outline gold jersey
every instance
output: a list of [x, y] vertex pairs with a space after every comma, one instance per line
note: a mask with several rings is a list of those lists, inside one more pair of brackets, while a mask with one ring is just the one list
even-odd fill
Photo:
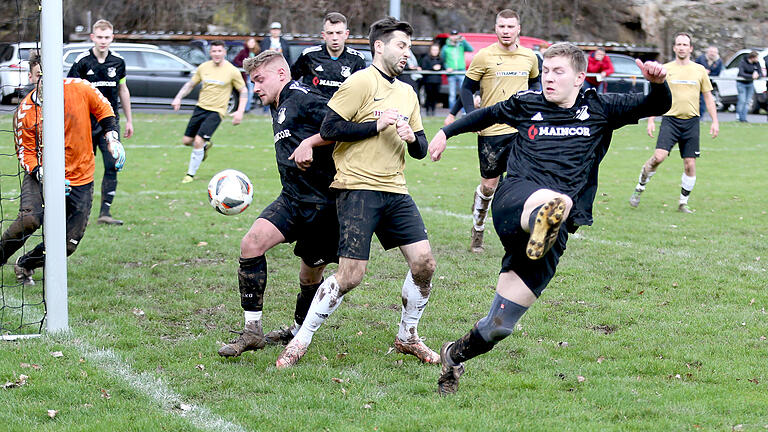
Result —
[[199, 65], [192, 78], [195, 85], [202, 82], [202, 88], [199, 94], [197, 106], [207, 110], [217, 112], [222, 116], [226, 115], [227, 107], [233, 88], [238, 91], [245, 87], [245, 83], [239, 70], [225, 59], [217, 67], [214, 62], [209, 60]]
[[[373, 136], [359, 141], [336, 143], [333, 156], [336, 167], [336, 174], [330, 187], [338, 189], [369, 190], [408, 194], [404, 175], [406, 144], [397, 133], [395, 125], [391, 125]], [[329, 108], [348, 121], [359, 123], [376, 121], [385, 110], [396, 109], [401, 120], [408, 122], [414, 133], [423, 130], [418, 99], [416, 94], [411, 86], [398, 80], [391, 83], [372, 65], [348, 77], [328, 103]]]
[[[520, 46], [514, 51], [508, 51], [502, 48], [498, 42], [480, 50], [474, 57], [466, 73], [466, 77], [479, 82], [481, 91], [482, 107], [487, 107], [507, 99], [520, 91], [528, 90], [528, 80], [539, 76], [538, 60], [534, 52], [527, 48]], [[480, 132], [480, 136], [493, 136], [513, 133], [517, 130], [507, 125], [497, 124], [485, 129]]]
[[669, 111], [663, 115], [675, 117], [681, 119], [689, 119], [700, 115], [699, 108], [699, 102], [700, 94], [709, 91], [713, 89], [706, 70], [703, 66], [692, 61], [685, 65], [680, 65], [674, 61], [664, 64], [667, 71], [667, 75], [666, 80], [670, 88], [672, 96], [672, 105]]

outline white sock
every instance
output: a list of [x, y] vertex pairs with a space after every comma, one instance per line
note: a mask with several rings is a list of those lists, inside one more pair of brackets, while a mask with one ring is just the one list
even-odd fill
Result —
[[290, 330], [292, 335], [295, 336], [298, 332], [301, 326], [295, 320], [293, 326], [291, 326]]
[[486, 196], [481, 191], [482, 187], [478, 185], [474, 197], [473, 214], [474, 230], [479, 232], [484, 230], [484, 225], [488, 210], [489, 207], [494, 195]]
[[407, 341], [413, 337], [418, 338], [417, 326], [429, 299], [429, 294], [425, 298], [421, 293], [419, 288], [414, 281], [410, 270], [406, 276], [403, 286], [401, 295], [404, 301], [401, 314], [401, 320], [398, 333], [398, 338], [402, 341]]
[[689, 196], [695, 186], [696, 178], [695, 176], [688, 176], [683, 172], [681, 179], [681, 192], [679, 202], [681, 204], [687, 204]]
[[191, 176], [194, 176], [201, 165], [204, 154], [204, 149], [193, 149], [191, 153], [188, 171], [187, 174]]
[[332, 313], [336, 310], [343, 300], [343, 295], [339, 295], [339, 287], [334, 274], [323, 281], [318, 289], [308, 311], [304, 322], [299, 330], [295, 335], [295, 339], [304, 345], [309, 345], [315, 332]]
[[254, 312], [256, 311], [244, 311], [244, 317], [246, 325], [249, 321], [260, 321], [262, 318], [262, 311]]

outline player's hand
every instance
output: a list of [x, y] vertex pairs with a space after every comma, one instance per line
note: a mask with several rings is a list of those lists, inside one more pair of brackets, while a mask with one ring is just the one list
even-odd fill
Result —
[[123, 135], [125, 139], [132, 137], [134, 131], [133, 127], [132, 122], [127, 122], [126, 125], [124, 135]]
[[445, 134], [441, 128], [433, 138], [430, 143], [428, 149], [430, 156], [432, 161], [436, 161], [440, 160], [442, 154], [446, 148], [446, 144], [447, 138]]
[[660, 84], [664, 82], [666, 78], [667, 72], [663, 65], [657, 62], [653, 61], [649, 61], [643, 62], [639, 59], [635, 59], [637, 65], [641, 70], [645, 79], [652, 83]]
[[126, 160], [126, 154], [125, 150], [123, 146], [119, 140], [119, 137], [116, 131], [108, 131], [105, 135], [108, 145], [109, 150], [112, 156], [115, 160], [115, 169], [120, 172], [123, 168]]
[[654, 138], [655, 124], [656, 123], [652, 120], [649, 120], [647, 126], [647, 134], [652, 138]]
[[243, 115], [243, 113], [238, 111], [232, 114], [233, 119], [232, 122], [233, 126], [239, 125], [242, 121]]
[[413, 131], [408, 122], [403, 120], [399, 120], [396, 124], [397, 133], [402, 140], [408, 143], [412, 143], [416, 140], [415, 135]]
[[377, 132], [379, 132], [391, 125], [396, 124], [398, 117], [398, 111], [394, 109], [388, 109], [383, 111], [377, 121]]
[[289, 157], [288, 159], [292, 160], [296, 163], [297, 167], [303, 171], [310, 167], [313, 160], [313, 149], [307, 142], [307, 140], [303, 140], [299, 145]]
[[447, 126], [451, 124], [456, 120], [454, 115], [449, 113], [446, 117], [444, 121], [444, 126]]
[[181, 105], [181, 100], [175, 97], [171, 104], [174, 110], [174, 111], [178, 111], [180, 109]]
[[33, 176], [38, 182], [42, 183], [43, 179], [43, 165], [39, 165], [33, 169], [29, 174]]
[[65, 192], [65, 196], [69, 196], [71, 192], [72, 189], [70, 180], [65, 178], [64, 182]]
[[719, 123], [717, 120], [713, 120], [713, 121], [710, 128], [710, 134], [712, 138], [716, 138], [719, 134]]

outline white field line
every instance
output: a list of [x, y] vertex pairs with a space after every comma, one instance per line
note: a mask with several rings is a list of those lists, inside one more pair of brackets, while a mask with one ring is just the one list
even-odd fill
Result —
[[[167, 386], [158, 378], [149, 373], [137, 373], [114, 352], [107, 349], [98, 349], [79, 338], [71, 338], [69, 333], [56, 333], [50, 338], [79, 350], [82, 356], [112, 376], [123, 381], [136, 391], [151, 398], [165, 411], [188, 420], [192, 425], [201, 430], [216, 432], [222, 431], [229, 432], [248, 432], [245, 428], [211, 413], [206, 407], [185, 402], [180, 396]], [[13, 298], [6, 293], [6, 298], [15, 303], [22, 303], [17, 299]], [[24, 335], [17, 338], [24, 339], [36, 337], [41, 335]], [[3, 337], [3, 340], [11, 341], [17, 339], [13, 337], [7, 338]]]
[[84, 358], [91, 361], [111, 375], [125, 382], [135, 390], [150, 397], [160, 405], [163, 410], [184, 418], [197, 428], [202, 430], [219, 432], [220, 431], [246, 432], [245, 427], [229, 421], [212, 413], [204, 406], [185, 403], [180, 396], [167, 386], [158, 378], [149, 373], [135, 373], [130, 366], [121, 360], [119, 356], [109, 349], [98, 349], [79, 339], [74, 339], [72, 345], [80, 351]]

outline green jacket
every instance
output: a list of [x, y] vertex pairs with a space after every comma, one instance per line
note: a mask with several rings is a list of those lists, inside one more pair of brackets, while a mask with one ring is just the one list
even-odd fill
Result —
[[464, 53], [473, 51], [473, 47], [463, 38], [458, 45], [453, 45], [451, 43], [449, 39], [441, 50], [441, 55], [444, 61], [444, 66], [446, 69], [461, 70], [465, 70], [466, 68]]

